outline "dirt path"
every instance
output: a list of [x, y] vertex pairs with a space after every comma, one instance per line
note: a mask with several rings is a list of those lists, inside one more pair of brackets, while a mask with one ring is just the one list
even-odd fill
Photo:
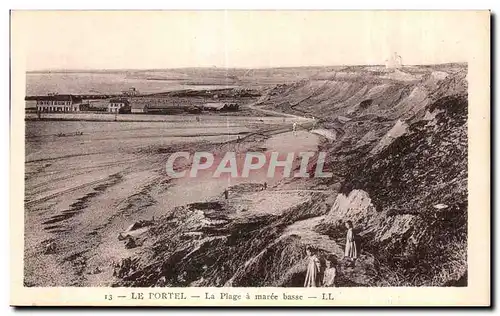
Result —
[[249, 104], [245, 105], [247, 107], [254, 110], [259, 111], [263, 113], [271, 115], [282, 116], [292, 118], [303, 121], [311, 121], [312, 119], [292, 114], [280, 112], [268, 109], [264, 109], [260, 107], [256, 106], [257, 102], [254, 102]]

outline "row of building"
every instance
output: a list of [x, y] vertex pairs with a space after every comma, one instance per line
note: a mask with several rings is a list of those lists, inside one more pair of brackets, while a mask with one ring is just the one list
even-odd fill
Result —
[[239, 107], [238, 104], [231, 102], [205, 102], [194, 104], [188, 100], [183, 100], [174, 102], [165, 98], [130, 97], [94, 96], [90, 96], [63, 94], [51, 94], [53, 95], [26, 97], [27, 109], [36, 109], [37, 112], [44, 113], [91, 112], [126, 113], [150, 113], [165, 114], [196, 113], [203, 111], [218, 111], [222, 112], [229, 111], [238, 111]]
[[[26, 97], [27, 109], [36, 108], [36, 112], [47, 113], [63, 113], [70, 112], [91, 111], [98, 108], [111, 113], [131, 112], [129, 101], [123, 98], [113, 98], [101, 100], [87, 99], [83, 99], [82, 96], [77, 96], [66, 94], [52, 94], [54, 95]], [[96, 106], [98, 101], [100, 106]], [[104, 102], [105, 107], [101, 107]]]

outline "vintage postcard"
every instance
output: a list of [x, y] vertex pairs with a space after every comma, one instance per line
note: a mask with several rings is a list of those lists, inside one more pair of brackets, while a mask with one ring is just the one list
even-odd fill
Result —
[[490, 306], [490, 11], [233, 11], [11, 11], [11, 305], [20, 306]]

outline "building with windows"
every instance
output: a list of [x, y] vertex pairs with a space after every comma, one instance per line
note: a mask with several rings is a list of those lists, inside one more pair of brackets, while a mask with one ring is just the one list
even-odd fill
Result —
[[72, 95], [58, 94], [52, 94], [54, 95], [41, 96], [29, 97], [30, 100], [36, 100], [36, 108], [38, 112], [78, 112], [80, 109], [79, 104], [81, 100], [76, 98]]
[[108, 112], [113, 113], [130, 113], [130, 106], [128, 100], [124, 99], [110, 99], [109, 101], [108, 108]]
[[137, 88], [132, 87], [127, 90], [122, 91], [122, 94], [126, 96], [137, 96], [139, 94], [137, 90], [135, 89]]

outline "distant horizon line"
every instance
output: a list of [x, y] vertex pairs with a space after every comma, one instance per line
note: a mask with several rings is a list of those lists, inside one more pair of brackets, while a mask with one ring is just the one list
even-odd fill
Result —
[[[60, 73], [69, 72], [101, 72], [124, 71], [153, 71], [170, 70], [193, 69], [221, 69], [244, 70], [255, 70], [278, 69], [307, 68], [317, 68], [340, 67], [357, 67], [361, 66], [366, 67], [381, 66], [385, 67], [385, 64], [345, 64], [341, 65], [315, 65], [293, 66], [262, 67], [234, 67], [212, 66], [189, 66], [181, 67], [159, 68], [79, 68], [57, 68], [47, 69], [27, 70], [26, 73], [37, 73], [56, 72]], [[436, 63], [422, 64], [403, 64], [402, 67], [409, 66], [427, 66], [438, 65], [461, 64], [467, 64], [467, 62], [460, 62], [455, 62]]]

